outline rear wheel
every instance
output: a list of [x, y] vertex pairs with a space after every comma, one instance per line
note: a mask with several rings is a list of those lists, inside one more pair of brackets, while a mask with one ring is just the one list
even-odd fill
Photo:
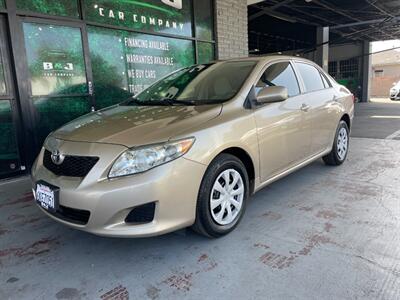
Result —
[[197, 232], [208, 237], [220, 237], [232, 231], [239, 223], [244, 213], [246, 204], [249, 194], [249, 181], [246, 169], [241, 161], [233, 155], [227, 154], [221, 154], [210, 164], [202, 181], [197, 202], [196, 221], [192, 228]]
[[340, 122], [336, 132], [335, 139], [333, 144], [332, 151], [327, 155], [323, 157], [324, 162], [328, 165], [337, 166], [342, 164], [346, 160], [348, 152], [349, 146], [349, 129], [346, 122], [342, 120]]

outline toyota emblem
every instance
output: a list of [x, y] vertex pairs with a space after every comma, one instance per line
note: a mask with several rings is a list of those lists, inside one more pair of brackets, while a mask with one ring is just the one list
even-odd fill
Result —
[[63, 163], [65, 156], [62, 154], [61, 154], [59, 150], [54, 150], [53, 152], [52, 150], [51, 158], [52, 162], [57, 165], [61, 165]]

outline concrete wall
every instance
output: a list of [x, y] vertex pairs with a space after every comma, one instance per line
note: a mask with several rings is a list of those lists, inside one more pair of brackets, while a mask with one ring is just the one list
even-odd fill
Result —
[[363, 53], [363, 48], [361, 43], [359, 44], [352, 44], [334, 45], [330, 47], [329, 54], [329, 61], [337, 61], [346, 60], [354, 57], [361, 56]]
[[400, 64], [395, 64], [397, 65], [384, 65], [378, 66], [380, 65], [374, 65], [373, 68], [373, 75], [375, 74], [375, 70], [383, 70], [383, 77], [399, 77], [400, 75]]
[[248, 57], [248, 23], [247, 4], [247, 0], [215, 0], [216, 15], [215, 20], [217, 48], [217, 55], [218, 59], [225, 59], [239, 57]]

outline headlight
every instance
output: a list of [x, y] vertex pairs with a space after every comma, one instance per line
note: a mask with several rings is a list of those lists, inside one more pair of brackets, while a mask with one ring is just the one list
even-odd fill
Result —
[[141, 173], [181, 157], [189, 151], [195, 140], [194, 138], [185, 139], [156, 145], [152, 145], [136, 148], [129, 149], [122, 154], [114, 163], [109, 173], [108, 177], [113, 178]]

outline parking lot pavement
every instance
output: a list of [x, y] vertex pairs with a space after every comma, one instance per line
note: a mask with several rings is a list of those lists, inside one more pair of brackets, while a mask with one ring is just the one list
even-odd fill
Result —
[[392, 101], [384, 99], [375, 99], [375, 101], [371, 103], [357, 103], [355, 107], [355, 116], [352, 128], [352, 136], [362, 138], [374, 138], [383, 139], [388, 138], [400, 140], [400, 101]]
[[0, 299], [129, 299], [173, 299], [180, 298], [203, 299], [368, 299], [400, 299], [400, 140], [354, 139], [351, 143], [351, 152], [348, 160], [341, 168], [327, 167], [319, 161], [269, 186], [252, 197], [243, 220], [237, 230], [222, 239], [210, 240], [185, 231], [147, 239], [112, 239], [98, 237], [64, 227], [46, 217], [34, 205], [27, 180], [0, 185]]

